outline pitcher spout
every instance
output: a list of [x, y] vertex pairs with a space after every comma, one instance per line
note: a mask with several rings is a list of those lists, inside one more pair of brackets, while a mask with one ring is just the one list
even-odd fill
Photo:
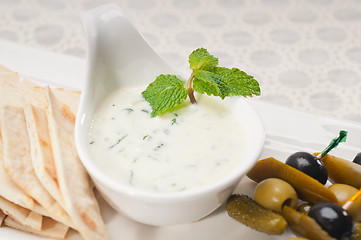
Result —
[[117, 5], [113, 4], [106, 4], [93, 10], [81, 13], [81, 18], [85, 31], [87, 48], [87, 62], [89, 69], [95, 69], [100, 65], [106, 69], [110, 69], [116, 72], [106, 72], [110, 77], [115, 79], [117, 85], [138, 85], [153, 81], [155, 77], [161, 73], [175, 73], [175, 69], [159, 56], [145, 40], [129, 19]]

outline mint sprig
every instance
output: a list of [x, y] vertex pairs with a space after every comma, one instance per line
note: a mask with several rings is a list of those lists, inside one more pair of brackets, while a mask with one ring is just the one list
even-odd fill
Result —
[[229, 96], [236, 96], [251, 97], [254, 95], [260, 95], [261, 91], [260, 90], [259, 83], [251, 76], [235, 67], [231, 69], [218, 66], [218, 58], [212, 55], [204, 48], [199, 48], [192, 52], [189, 57], [190, 68], [192, 72], [187, 82], [179, 79], [174, 75], [159, 75], [154, 82], [152, 82], [142, 94], [145, 100], [149, 102], [152, 108], [152, 117], [162, 114], [179, 105], [188, 97], [193, 104], [197, 102], [194, 96], [194, 91], [203, 94], [218, 96], [223, 99]]
[[193, 84], [194, 90], [202, 94], [205, 93], [208, 95], [212, 95], [221, 97], [223, 99], [230, 94], [230, 89], [225, 81], [223, 77], [213, 72], [208, 71], [204, 70], [196, 70], [195, 72], [194, 70], [194, 75]]
[[152, 111], [151, 116], [154, 117], [163, 113], [172, 108], [177, 106], [183, 102], [187, 97], [187, 91], [184, 87], [184, 81], [180, 80], [174, 75], [166, 75], [162, 74], [157, 77], [155, 81], [148, 85], [147, 90], [142, 92], [143, 97], [149, 102], [151, 107], [152, 107]]
[[206, 49], [202, 48], [198, 48], [190, 54], [189, 59], [190, 69], [195, 70], [201, 70], [199, 69], [210, 71], [217, 67], [218, 63], [218, 58], [217, 58], [210, 54], [209, 53]]
[[254, 95], [260, 95], [260, 89], [259, 84], [254, 78], [254, 77], [247, 74], [243, 71], [240, 70], [236, 68], [229, 69], [224, 67], [218, 67], [215, 69], [215, 73], [223, 77], [224, 80], [230, 89], [229, 90], [229, 95], [227, 96], [236, 96], [251, 97]]

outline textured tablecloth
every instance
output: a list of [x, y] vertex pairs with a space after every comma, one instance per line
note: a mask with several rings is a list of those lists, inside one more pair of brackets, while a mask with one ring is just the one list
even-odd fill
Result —
[[204, 47], [220, 58], [220, 65], [240, 68], [250, 74], [254, 75], [261, 85], [262, 95], [260, 99], [316, 114], [361, 122], [361, 0], [120, 0], [114, 1], [92, 0], [0, 0], [0, 38], [33, 47], [61, 53], [85, 57], [85, 44], [84, 33], [78, 15], [80, 11], [91, 9], [109, 2], [114, 2], [120, 6], [152, 46], [165, 58], [182, 71], [187, 71], [188, 65], [187, 59], [190, 52], [199, 47]]

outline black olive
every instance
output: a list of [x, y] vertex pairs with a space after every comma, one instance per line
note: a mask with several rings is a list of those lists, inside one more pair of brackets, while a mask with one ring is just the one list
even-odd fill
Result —
[[328, 178], [328, 174], [326, 169], [321, 160], [319, 159], [315, 156], [309, 153], [305, 152], [296, 152], [288, 157], [285, 163], [295, 168], [312, 177], [317, 180], [321, 183], [324, 184], [326, 183]]
[[359, 152], [355, 157], [353, 161], [353, 162], [358, 164], [361, 165], [361, 152]]
[[334, 203], [328, 202], [321, 202], [312, 206], [308, 214], [308, 216], [313, 218], [330, 236], [335, 238], [339, 240], [347, 240], [351, 237], [353, 232], [354, 224], [353, 220], [350, 214], [339, 205]]

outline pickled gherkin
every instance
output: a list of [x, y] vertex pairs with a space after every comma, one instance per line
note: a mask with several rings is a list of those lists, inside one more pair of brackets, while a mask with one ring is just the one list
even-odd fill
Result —
[[361, 165], [332, 155], [326, 154], [321, 160], [325, 166], [328, 172], [329, 176], [329, 180], [333, 183], [341, 183], [345, 184], [350, 185], [358, 189], [361, 188]]
[[336, 239], [329, 236], [327, 232], [322, 229], [313, 218], [307, 216], [287, 206], [286, 205], [283, 209], [283, 216], [284, 216], [293, 232], [299, 236], [310, 239], [315, 240], [336, 240]]
[[279, 235], [283, 233], [287, 226], [287, 222], [281, 215], [263, 207], [251, 198], [246, 195], [233, 194], [227, 201], [226, 208], [229, 216], [236, 220], [253, 229], [258, 231], [263, 232], [268, 234]]
[[322, 201], [338, 203], [337, 199], [333, 192], [328, 189], [318, 181], [302, 172], [286, 164], [275, 159], [275, 158], [270, 157], [265, 159], [257, 161], [253, 167], [247, 174], [248, 177], [256, 182], [260, 182], [265, 179], [270, 178], [278, 178], [283, 180], [289, 183], [296, 191], [301, 199], [313, 204]]

